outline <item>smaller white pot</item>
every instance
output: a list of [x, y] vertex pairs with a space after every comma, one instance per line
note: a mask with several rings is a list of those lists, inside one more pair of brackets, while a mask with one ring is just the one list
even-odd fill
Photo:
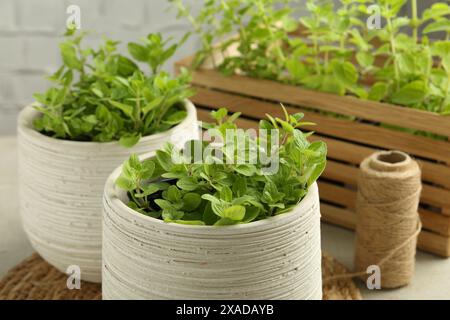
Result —
[[100, 143], [96, 142], [81, 142], [53, 139], [38, 132], [32, 127], [33, 120], [40, 115], [32, 106], [27, 107], [20, 113], [18, 125], [19, 165], [20, 209], [23, 226], [34, 248], [43, 258], [62, 272], [66, 272], [68, 266], [74, 265], [80, 268], [82, 280], [101, 282], [101, 232], [102, 198], [105, 181], [112, 171], [133, 153], [141, 154], [159, 149], [169, 141], [181, 148], [187, 140], [198, 139], [199, 133], [195, 107], [187, 100], [185, 104], [188, 115], [184, 121], [168, 131], [144, 137], [132, 148], [124, 148], [117, 142]]
[[311, 187], [306, 197], [290, 212], [252, 223], [221, 227], [207, 226], [195, 226], [167, 223], [138, 213], [125, 205], [128, 200], [126, 193], [115, 186], [114, 182], [121, 172], [119, 167], [109, 178], [106, 184], [104, 199], [102, 292], [104, 299], [281, 299], [322, 299], [320, 228], [320, 209], [318, 189], [316, 183]]

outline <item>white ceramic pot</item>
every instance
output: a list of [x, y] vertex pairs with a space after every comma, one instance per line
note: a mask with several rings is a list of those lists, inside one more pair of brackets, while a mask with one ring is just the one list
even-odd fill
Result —
[[305, 198], [290, 212], [253, 223], [219, 227], [170, 224], [138, 213], [126, 206], [124, 202], [128, 200], [126, 193], [115, 186], [114, 182], [120, 173], [120, 167], [109, 178], [105, 188], [103, 230], [103, 264], [102, 281], [103, 299], [322, 299], [320, 228], [320, 207], [317, 184], [313, 185]]
[[20, 113], [18, 125], [19, 159], [20, 210], [24, 228], [33, 246], [42, 257], [62, 272], [66, 272], [68, 266], [75, 265], [80, 267], [82, 280], [97, 282], [101, 281], [101, 236], [102, 198], [105, 181], [112, 171], [132, 153], [140, 154], [160, 149], [168, 140], [181, 147], [188, 139], [198, 139], [199, 133], [195, 107], [187, 100], [185, 104], [188, 114], [187, 118], [177, 126], [165, 132], [145, 137], [133, 148], [124, 148], [117, 142], [100, 143], [94, 142], [79, 142], [55, 139], [44, 135], [33, 129], [32, 122], [40, 114], [30, 105]]

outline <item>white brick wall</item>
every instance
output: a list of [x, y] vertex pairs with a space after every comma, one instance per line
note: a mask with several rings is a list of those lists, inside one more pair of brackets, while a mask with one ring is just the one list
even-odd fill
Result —
[[[79, 5], [81, 10], [81, 25], [83, 30], [92, 30], [93, 34], [86, 42], [90, 45], [97, 45], [103, 35], [125, 42], [135, 41], [151, 32], [161, 32], [166, 36], [172, 35], [178, 38], [182, 36], [187, 29], [185, 22], [176, 20], [176, 10], [170, 6], [167, 0], [0, 0], [0, 134], [14, 134], [17, 114], [21, 108], [32, 101], [32, 93], [46, 90], [48, 83], [44, 77], [55, 70], [61, 64], [58, 48], [59, 37], [64, 31], [67, 17], [66, 8], [71, 4]], [[190, 40], [169, 64], [167, 70], [171, 71], [173, 62], [184, 55], [195, 51], [197, 44]], [[202, 0], [190, 0], [194, 9], [201, 6]]]
[[13, 31], [16, 26], [16, 19], [13, 1], [2, 1], [4, 0], [0, 1], [0, 30]]

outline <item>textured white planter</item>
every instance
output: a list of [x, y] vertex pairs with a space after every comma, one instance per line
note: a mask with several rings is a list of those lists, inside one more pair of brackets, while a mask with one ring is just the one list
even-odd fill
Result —
[[268, 219], [241, 225], [221, 227], [169, 224], [157, 219], [142, 215], [127, 207], [124, 203], [127, 199], [126, 193], [116, 187], [113, 183], [120, 173], [118, 168], [107, 181], [104, 200], [103, 249], [103, 266], [102, 281], [103, 299], [322, 299], [320, 231], [320, 211], [318, 189], [316, 183], [312, 186], [307, 196], [290, 212]]
[[18, 124], [19, 156], [20, 210], [24, 228], [33, 246], [39, 254], [51, 264], [63, 272], [72, 264], [80, 267], [82, 280], [101, 282], [101, 238], [102, 196], [106, 179], [116, 167], [122, 163], [131, 153], [141, 153], [153, 151], [163, 146], [168, 140], [181, 147], [188, 139], [197, 139], [199, 134], [195, 107], [190, 102], [186, 101], [188, 116], [182, 123], [166, 132], [142, 138], [136, 146], [130, 149], [120, 146], [118, 142], [99, 143], [95, 142], [78, 142], [54, 139], [39, 133], [33, 129], [32, 120], [40, 114], [30, 106], [21, 111]]

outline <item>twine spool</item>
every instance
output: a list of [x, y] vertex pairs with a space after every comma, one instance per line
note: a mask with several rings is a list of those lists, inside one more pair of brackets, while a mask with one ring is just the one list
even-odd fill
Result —
[[18, 138], [20, 209], [23, 227], [33, 247], [44, 259], [64, 273], [69, 265], [80, 266], [82, 280], [97, 282], [101, 281], [102, 196], [106, 179], [114, 169], [133, 153], [140, 154], [161, 148], [165, 143], [170, 141], [181, 148], [187, 140], [198, 138], [198, 126], [195, 106], [186, 99], [185, 104], [188, 115], [181, 123], [167, 131], [144, 137], [132, 148], [124, 148], [117, 142], [84, 142], [55, 139], [37, 132], [32, 125], [33, 120], [41, 114], [31, 106], [26, 107], [20, 114], [18, 124]]
[[313, 185], [304, 199], [290, 212], [256, 222], [225, 227], [203, 226], [193, 226], [168, 223], [138, 213], [126, 206], [127, 194], [116, 187], [113, 182], [120, 173], [119, 167], [107, 181], [104, 195], [102, 292], [104, 299], [270, 299], [322, 299], [320, 228], [320, 206], [317, 184]]
[[[355, 270], [364, 270], [371, 265], [379, 265], [381, 272], [381, 288], [394, 288], [403, 286], [409, 283], [414, 273], [417, 236], [421, 227], [418, 209], [421, 187], [421, 172], [418, 164], [405, 153], [397, 151], [376, 152], [361, 163], [358, 184], [358, 191], [356, 207], [357, 217], [356, 233]], [[365, 279], [367, 275], [360, 276]]]

